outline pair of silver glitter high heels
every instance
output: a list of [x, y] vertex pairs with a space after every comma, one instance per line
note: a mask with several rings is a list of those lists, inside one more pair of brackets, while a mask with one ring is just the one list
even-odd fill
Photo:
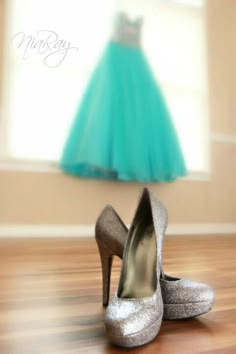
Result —
[[149, 342], [157, 336], [163, 319], [180, 319], [197, 316], [210, 311], [214, 302], [214, 291], [207, 285], [189, 280], [172, 277], [163, 273], [162, 250], [163, 239], [167, 225], [167, 211], [160, 201], [156, 199], [148, 189], [144, 188], [129, 231], [111, 206], [106, 206], [100, 215], [96, 224], [95, 235], [101, 258], [103, 281], [103, 305], [107, 306], [109, 302], [110, 279], [113, 256], [118, 256], [123, 259], [121, 273], [118, 288], [111, 302], [106, 310], [104, 323], [109, 338], [114, 344], [125, 347], [135, 347]]

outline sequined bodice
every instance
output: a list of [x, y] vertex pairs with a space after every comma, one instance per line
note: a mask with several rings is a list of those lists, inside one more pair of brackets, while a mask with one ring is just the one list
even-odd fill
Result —
[[123, 13], [119, 13], [116, 17], [112, 39], [113, 41], [124, 44], [128, 46], [135, 47], [140, 47], [142, 19], [140, 18], [139, 18], [135, 20], [130, 20], [126, 14], [122, 12]]

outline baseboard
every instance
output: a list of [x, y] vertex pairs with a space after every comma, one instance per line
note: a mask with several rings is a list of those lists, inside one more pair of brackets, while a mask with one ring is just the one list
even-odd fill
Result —
[[218, 143], [228, 143], [235, 144], [236, 142], [236, 135], [225, 134], [221, 133], [212, 133], [211, 136], [211, 140]]
[[213, 223], [211, 224], [170, 224], [167, 229], [167, 234], [170, 235], [195, 235], [214, 234], [218, 235], [231, 234], [235, 234], [236, 236], [236, 224]]
[[[25, 225], [2, 224], [0, 227], [0, 238], [35, 237], [42, 237], [46, 238], [53, 237], [90, 237], [94, 236], [94, 225], [31, 225], [23, 224]], [[167, 231], [167, 235], [195, 235], [214, 234], [218, 235], [231, 234], [236, 234], [236, 224], [169, 224]]]

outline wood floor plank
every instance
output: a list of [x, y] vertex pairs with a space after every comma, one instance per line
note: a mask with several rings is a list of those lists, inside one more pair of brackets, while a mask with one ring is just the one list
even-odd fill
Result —
[[[71, 354], [75, 353], [108, 354], [127, 352], [142, 354], [236, 354], [236, 236], [221, 236], [176, 236], [166, 237], [164, 251], [164, 263], [165, 271], [170, 274], [187, 277], [198, 281], [205, 282], [212, 286], [216, 292], [216, 302], [213, 310], [209, 313], [194, 319], [174, 321], [163, 321], [159, 336], [151, 343], [139, 348], [128, 350], [123, 350], [111, 345], [107, 340], [103, 326], [103, 316], [104, 310], [101, 305], [101, 273], [99, 257], [94, 239], [63, 239], [59, 238], [47, 239], [0, 239], [0, 354]], [[121, 261], [115, 258], [112, 274], [112, 293], [114, 293], [118, 281]]]

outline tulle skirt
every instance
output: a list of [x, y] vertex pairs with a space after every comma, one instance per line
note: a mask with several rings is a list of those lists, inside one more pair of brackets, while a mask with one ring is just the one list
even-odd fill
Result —
[[113, 42], [109, 42], [91, 78], [80, 105], [66, 142], [60, 163], [60, 167], [67, 173], [84, 177], [146, 182], [158, 181], [160, 182], [173, 180], [180, 176], [186, 175], [186, 169], [183, 157], [175, 130], [163, 96], [151, 72], [142, 50], [137, 48], [133, 48]]

